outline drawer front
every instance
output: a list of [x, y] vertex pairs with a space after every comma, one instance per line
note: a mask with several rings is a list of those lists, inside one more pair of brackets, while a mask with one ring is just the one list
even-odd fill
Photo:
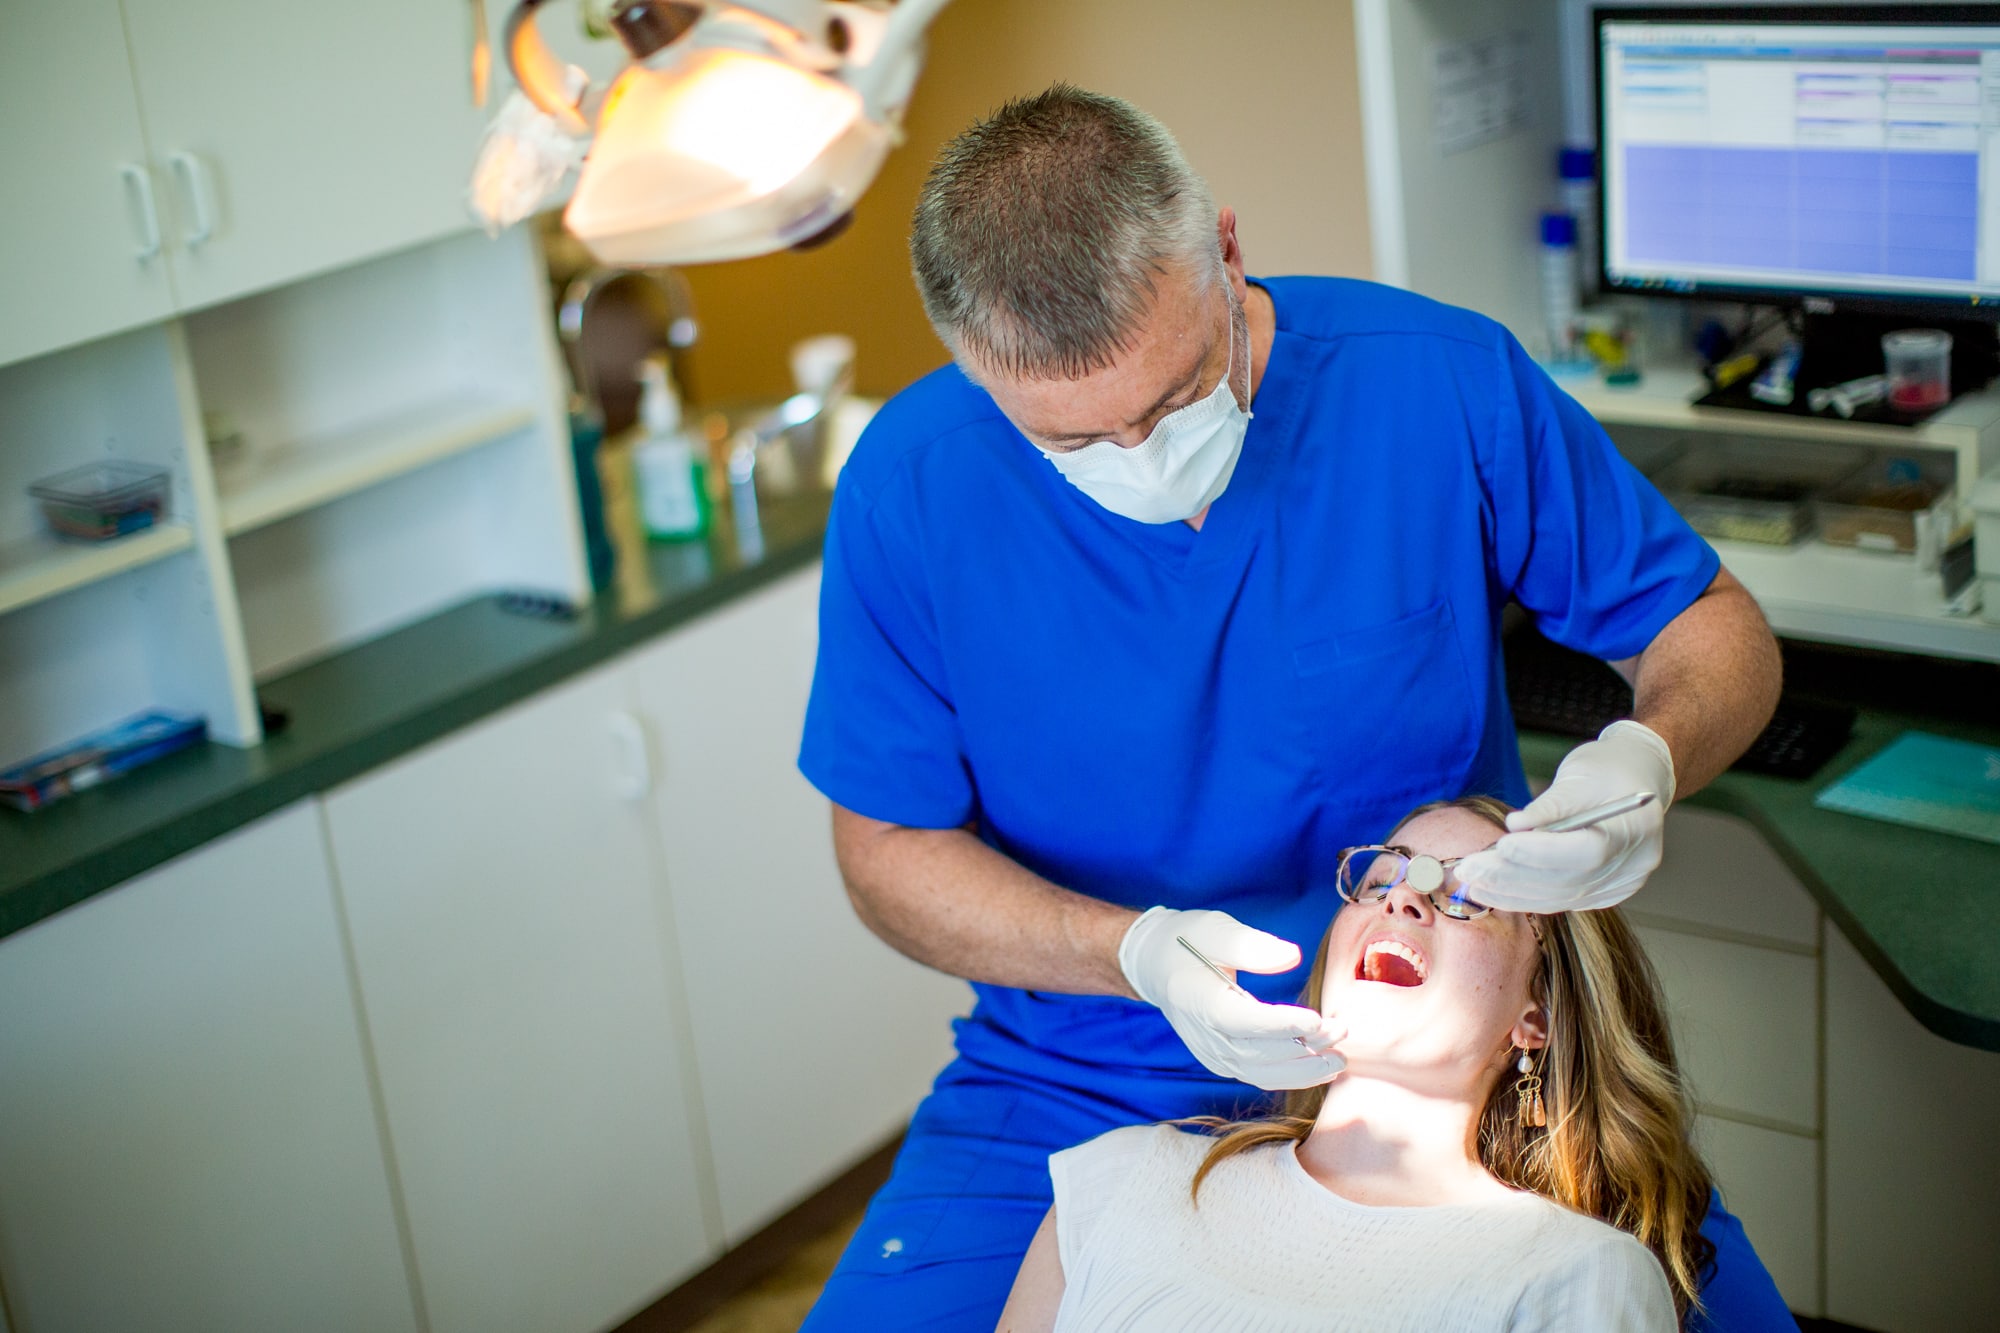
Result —
[[1818, 959], [1652, 927], [1637, 931], [1666, 991], [1678, 1054], [1701, 1107], [1776, 1122], [1805, 1133], [1818, 1132]]
[[1677, 808], [1668, 814], [1663, 862], [1628, 906], [1635, 919], [1665, 924], [1682, 923], [1735, 934], [1761, 937], [1809, 949], [1818, 946], [1818, 905], [1757, 831], [1742, 819], [1696, 808]]
[[1794, 1313], [1819, 1316], [1821, 1307], [1819, 1140], [1704, 1115], [1697, 1118], [1696, 1140], [1728, 1208], [1741, 1221], [1751, 1243]]

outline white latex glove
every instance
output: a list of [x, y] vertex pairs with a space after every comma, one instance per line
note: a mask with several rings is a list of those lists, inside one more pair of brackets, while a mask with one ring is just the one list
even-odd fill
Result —
[[[1661, 860], [1664, 814], [1676, 791], [1671, 752], [1657, 733], [1639, 723], [1624, 719], [1608, 726], [1596, 740], [1576, 748], [1560, 763], [1553, 782], [1540, 797], [1507, 818], [1510, 831], [1489, 849], [1464, 858], [1454, 872], [1473, 901], [1496, 909], [1541, 913], [1604, 908], [1617, 904], [1638, 890]], [[1639, 792], [1652, 792], [1659, 799], [1640, 809], [1589, 828], [1562, 833], [1526, 831]]]
[[1220, 968], [1261, 973], [1284, 972], [1298, 965], [1301, 954], [1295, 945], [1212, 910], [1180, 911], [1157, 906], [1143, 913], [1128, 929], [1119, 948], [1118, 963], [1137, 995], [1159, 1008], [1193, 1055], [1212, 1072], [1268, 1090], [1290, 1090], [1326, 1083], [1344, 1068], [1344, 1060], [1333, 1048], [1346, 1032], [1312, 1009], [1294, 1005], [1267, 1005], [1219, 978], [1177, 941], [1183, 936]]

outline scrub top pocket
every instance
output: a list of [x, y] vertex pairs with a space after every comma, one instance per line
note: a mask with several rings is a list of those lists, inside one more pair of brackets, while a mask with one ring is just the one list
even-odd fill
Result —
[[1297, 704], [1294, 727], [1320, 785], [1343, 803], [1372, 804], [1457, 797], [1475, 753], [1485, 699], [1472, 691], [1449, 600], [1440, 600], [1420, 611], [1295, 644], [1292, 653]]

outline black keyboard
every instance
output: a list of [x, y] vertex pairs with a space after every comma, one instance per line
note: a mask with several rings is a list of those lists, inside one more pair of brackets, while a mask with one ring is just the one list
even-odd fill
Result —
[[[1529, 631], [1518, 630], [1506, 636], [1505, 651], [1510, 701], [1518, 727], [1566, 735], [1594, 737], [1608, 724], [1630, 715], [1634, 695], [1623, 678], [1605, 663], [1561, 647]], [[1793, 778], [1808, 778], [1818, 771], [1851, 738], [1856, 709], [1793, 698], [1782, 698], [1770, 723], [1732, 768]]]

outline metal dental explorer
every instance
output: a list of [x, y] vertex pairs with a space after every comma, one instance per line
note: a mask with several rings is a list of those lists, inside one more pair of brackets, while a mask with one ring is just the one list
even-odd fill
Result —
[[1642, 791], [1549, 823], [1522, 830], [1558, 833], [1575, 831], [1593, 826], [1619, 816], [1639, 810], [1658, 799], [1655, 793]]
[[[1176, 941], [1236, 993], [1259, 1003], [1263, 1003], [1243, 988], [1222, 968], [1203, 953], [1185, 937], [1176, 935]], [[1304, 1049], [1311, 1050], [1303, 1038], [1295, 1036], [1292, 1040]]]

